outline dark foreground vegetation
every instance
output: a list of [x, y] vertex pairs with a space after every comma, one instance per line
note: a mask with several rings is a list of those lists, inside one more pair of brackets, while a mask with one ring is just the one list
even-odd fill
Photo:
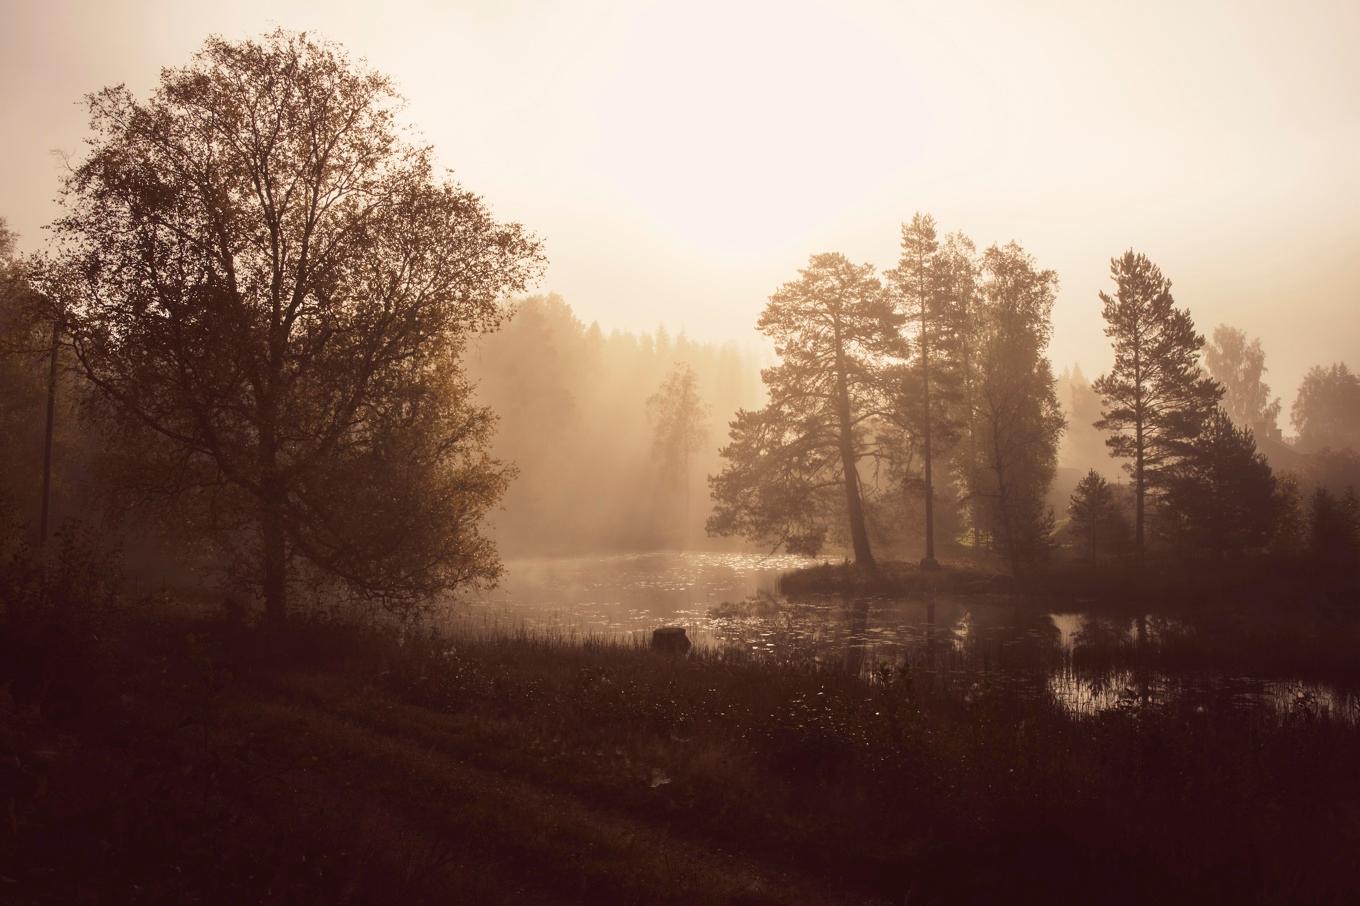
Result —
[[1076, 902], [1352, 902], [1351, 858], [1360, 842], [1360, 730], [1304, 710], [1286, 715], [1149, 705], [1073, 719], [1047, 696], [978, 686], [965, 696], [947, 694], [903, 670], [882, 669], [869, 681], [810, 661], [760, 662], [738, 653], [666, 657], [641, 648], [531, 636], [468, 638], [313, 620], [269, 632], [159, 596], [94, 608], [9, 612], [3, 630], [0, 720], [5, 821], [0, 830], [0, 898], [8, 902], [983, 902], [1066, 899]]

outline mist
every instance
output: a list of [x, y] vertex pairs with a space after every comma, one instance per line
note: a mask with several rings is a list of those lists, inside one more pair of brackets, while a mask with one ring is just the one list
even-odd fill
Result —
[[[518, 299], [504, 328], [476, 340], [464, 355], [479, 398], [501, 414], [493, 447], [496, 455], [514, 464], [519, 474], [492, 522], [498, 543], [510, 554], [560, 554], [708, 547], [704, 526], [709, 510], [706, 476], [718, 470], [725, 426], [738, 409], [756, 407], [763, 401], [758, 346], [696, 342], [663, 329], [637, 335], [582, 322], [559, 295]], [[675, 368], [688, 366], [695, 374], [705, 430], [701, 445], [681, 474], [668, 474], [656, 446], [658, 426], [647, 405]]]
[[1360, 168], [1360, 6], [1176, 3], [653, 2], [140, 3], [17, 2], [0, 13], [0, 809], [0, 903], [1354, 903], [1360, 830], [1360, 409]]

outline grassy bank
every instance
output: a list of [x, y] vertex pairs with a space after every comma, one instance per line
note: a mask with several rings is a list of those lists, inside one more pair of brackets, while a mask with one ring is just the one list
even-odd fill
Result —
[[781, 592], [790, 595], [821, 594], [915, 596], [926, 594], [1007, 595], [1046, 607], [1078, 605], [1087, 610], [1126, 611], [1168, 611], [1222, 604], [1273, 609], [1319, 608], [1360, 613], [1360, 581], [1354, 576], [1321, 570], [1305, 558], [1259, 556], [1208, 564], [1158, 554], [1141, 562], [1131, 559], [1095, 562], [1056, 559], [1016, 578], [996, 569], [965, 562], [946, 563], [936, 570], [922, 570], [917, 564], [889, 561], [867, 570], [848, 562], [827, 563], [792, 571], [781, 579]]
[[1354, 892], [1348, 866], [1360, 838], [1360, 732], [1306, 715], [1282, 723], [1257, 714], [1145, 708], [1074, 720], [1041, 695], [941, 697], [894, 670], [867, 682], [809, 662], [764, 663], [739, 654], [666, 657], [628, 646], [565, 643], [541, 636], [452, 638], [312, 623], [275, 638], [213, 618], [163, 612], [106, 619], [93, 634], [75, 623], [47, 636], [24, 663], [0, 676], [0, 738], [11, 817], [0, 831], [0, 899], [15, 902], [989, 902], [1026, 897], [1097, 901], [1343, 902]]

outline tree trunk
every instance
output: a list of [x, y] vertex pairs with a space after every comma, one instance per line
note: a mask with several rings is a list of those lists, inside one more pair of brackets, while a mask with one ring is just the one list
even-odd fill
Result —
[[691, 481], [689, 461], [688, 438], [687, 433], [684, 437], [684, 444], [682, 456], [682, 483], [683, 499], [682, 522], [682, 549], [688, 551], [690, 544], [690, 485]]
[[852, 543], [856, 564], [860, 566], [872, 569], [875, 565], [868, 538], [853, 449], [847, 438], [843, 436], [841, 446], [843, 467], [846, 471], [845, 483]]
[[52, 326], [47, 394], [42, 475], [42, 491], [38, 545], [40, 551], [44, 549], [48, 534], [50, 507], [51, 473], [54, 435], [55, 407], [58, 372], [58, 359], [61, 322], [59, 318], [54, 318]]
[[283, 503], [281, 495], [264, 500], [262, 508], [262, 547], [264, 572], [263, 583], [267, 623], [274, 628], [282, 627], [287, 615], [287, 563], [286, 542], [283, 521]]
[[280, 628], [287, 619], [287, 548], [284, 517], [286, 494], [285, 482], [279, 474], [276, 420], [271, 398], [267, 398], [261, 422], [260, 438], [261, 476], [261, 533], [263, 576], [263, 593], [265, 601], [267, 623], [274, 629]]
[[1144, 443], [1141, 419], [1136, 426], [1135, 477], [1135, 499], [1136, 503], [1135, 536], [1135, 551], [1137, 556], [1141, 561], [1144, 551], [1144, 522], [1145, 492], [1144, 457]]
[[848, 518], [855, 561], [858, 566], [873, 569], [875, 565], [869, 542], [857, 471], [857, 460], [854, 449], [845, 367], [839, 330], [837, 328], [835, 336], [836, 349], [837, 413], [839, 425], [840, 447], [847, 503]]
[[262, 506], [261, 522], [263, 565], [263, 587], [267, 623], [275, 630], [281, 629], [287, 618], [287, 598], [288, 570], [284, 512], [286, 497], [286, 484], [279, 471], [279, 443], [278, 430], [280, 411], [278, 392], [283, 383], [282, 377], [286, 336], [281, 317], [282, 305], [276, 281], [273, 303], [273, 318], [269, 335], [269, 366], [259, 411]]
[[926, 333], [926, 327], [923, 301], [922, 316], [922, 350], [924, 425], [923, 431], [924, 449], [925, 531], [925, 555], [921, 565], [923, 569], [937, 569], [939, 564], [935, 556], [934, 532], [932, 421], [929, 368], [929, 349]]
[[1004, 480], [1000, 480], [998, 486], [998, 498], [1003, 530], [1005, 534], [1007, 553], [1013, 577], [1019, 577], [1022, 571], [1021, 558], [1014, 525], [1010, 510], [1008, 494]]
[[1007, 551], [1011, 566], [1013, 576], [1018, 577], [1021, 571], [1021, 561], [1017, 543], [1016, 534], [1003, 460], [996, 428], [997, 418], [993, 414], [992, 423], [993, 468], [997, 481], [997, 489], [998, 511], [1001, 518]]
[[1135, 455], [1135, 495], [1136, 509], [1135, 532], [1135, 552], [1137, 559], [1141, 562], [1144, 552], [1144, 530], [1145, 484], [1144, 465], [1145, 444], [1144, 427], [1145, 415], [1143, 392], [1143, 378], [1141, 356], [1141, 335], [1135, 331], [1134, 368], [1134, 381]]

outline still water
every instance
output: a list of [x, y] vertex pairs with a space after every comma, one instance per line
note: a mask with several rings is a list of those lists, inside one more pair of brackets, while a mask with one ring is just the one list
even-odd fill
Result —
[[[873, 677], [880, 668], [909, 665], [916, 683], [966, 699], [994, 694], [1049, 696], [1073, 713], [1172, 706], [1202, 710], [1245, 709], [1273, 718], [1322, 717], [1360, 721], [1360, 698], [1354, 690], [1276, 672], [1226, 671], [1195, 662], [1195, 641], [1206, 629], [1164, 616], [1110, 617], [1076, 611], [1047, 611], [1000, 597], [870, 598], [815, 597], [792, 599], [779, 595], [779, 576], [813, 561], [787, 556], [690, 552], [509, 560], [500, 588], [453, 603], [446, 617], [458, 630], [495, 633], [522, 630], [570, 639], [603, 638], [644, 643], [658, 625], [684, 626], [697, 648], [740, 648], [760, 657], [815, 660]], [[1159, 661], [1158, 654], [1174, 646], [1177, 653], [1174, 670]]]

